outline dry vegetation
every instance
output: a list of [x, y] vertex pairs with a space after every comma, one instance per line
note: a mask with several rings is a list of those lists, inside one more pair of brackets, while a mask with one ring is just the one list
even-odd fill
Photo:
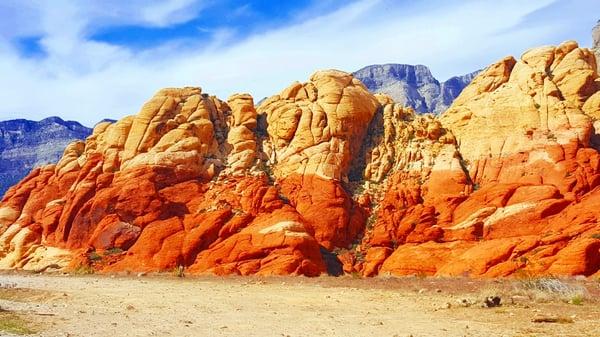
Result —
[[[191, 277], [178, 272], [166, 274], [137, 276], [0, 274], [0, 306], [7, 311], [1, 313], [0, 335], [72, 336], [271, 336], [496, 336], [532, 337], [551, 336], [597, 336], [600, 329], [600, 281], [550, 278], [488, 280], [428, 278], [418, 277], [360, 279], [349, 276], [334, 278], [274, 277], [270, 278], [250, 277]], [[486, 307], [484, 300], [496, 296], [501, 298], [500, 306]]]
[[0, 336], [4, 333], [8, 333], [16, 335], [30, 335], [36, 332], [32, 327], [32, 323], [27, 321], [17, 314], [12, 312], [0, 309]]

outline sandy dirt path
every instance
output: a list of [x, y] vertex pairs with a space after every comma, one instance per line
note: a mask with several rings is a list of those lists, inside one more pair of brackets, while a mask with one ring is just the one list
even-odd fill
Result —
[[[490, 288], [490, 283], [456, 280], [451, 281], [418, 279], [364, 281], [350, 278], [320, 278], [316, 279], [296, 278], [177, 278], [171, 276], [151, 277], [65, 276], [4, 274], [0, 276], [0, 307], [17, 313], [32, 324], [40, 336], [335, 336], [600, 336], [600, 307], [597, 302], [586, 302], [579, 306], [561, 302], [506, 304], [499, 308], [463, 307], [457, 304], [462, 298], [477, 299], [482, 288]], [[551, 314], [574, 318], [572, 323], [532, 323], [532, 317], [541, 314]]]

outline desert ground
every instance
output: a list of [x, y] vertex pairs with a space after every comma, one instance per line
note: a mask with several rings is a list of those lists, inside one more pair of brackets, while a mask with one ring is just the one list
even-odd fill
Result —
[[[301, 277], [178, 277], [171, 274], [106, 276], [102, 275], [34, 274], [8, 272], [0, 274], [0, 335], [69, 336], [415, 336], [600, 336], [600, 282], [596, 280], [555, 279], [491, 280], [451, 279], [417, 277], [361, 279], [349, 276], [309, 278]], [[501, 306], [483, 307], [483, 300], [490, 295], [501, 296]]]

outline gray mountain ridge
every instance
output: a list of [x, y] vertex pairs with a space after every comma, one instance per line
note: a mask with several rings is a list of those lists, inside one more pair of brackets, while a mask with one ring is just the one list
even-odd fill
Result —
[[73, 121], [65, 121], [58, 117], [50, 117], [39, 121], [33, 121], [22, 119], [0, 121], [0, 198], [4, 195], [8, 188], [20, 181], [35, 167], [46, 164], [55, 163], [60, 159], [67, 145], [73, 141], [87, 138], [93, 130]]
[[597, 62], [598, 71], [600, 72], [600, 21], [599, 19], [595, 27], [593, 28], [592, 33], [592, 37], [593, 41], [592, 48], [595, 53]]
[[371, 92], [387, 94], [396, 102], [413, 108], [416, 112], [421, 113], [431, 112], [439, 115], [448, 108], [454, 100], [481, 70], [460, 76], [453, 77], [443, 82], [438, 81], [431, 73], [428, 67], [421, 65], [395, 64], [384, 64], [367, 66], [353, 73], [355, 77], [362, 81]]

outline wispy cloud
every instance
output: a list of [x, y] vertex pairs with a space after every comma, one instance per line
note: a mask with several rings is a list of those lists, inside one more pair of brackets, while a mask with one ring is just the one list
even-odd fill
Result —
[[[0, 119], [23, 117], [37, 119], [52, 115], [78, 120], [90, 125], [103, 118], [117, 118], [134, 113], [159, 88], [167, 86], [201, 85], [206, 91], [224, 98], [236, 92], [250, 92], [258, 99], [277, 92], [294, 80], [304, 80], [316, 69], [333, 68], [351, 71], [373, 63], [417, 63], [429, 65], [440, 79], [478, 69], [507, 54], [518, 54], [535, 45], [561, 42], [564, 37], [556, 33], [569, 26], [575, 39], [587, 39], [592, 24], [574, 29], [580, 22], [595, 21], [595, 0], [576, 0], [571, 4], [589, 9], [576, 17], [540, 24], [523, 25], [523, 20], [537, 21], [540, 11], [555, 3], [549, 0], [515, 1], [457, 1], [403, 2], [388, 0], [371, 0], [355, 1], [329, 12], [313, 8], [298, 13], [289, 25], [252, 34], [240, 40], [233, 38], [235, 31], [227, 26], [205, 27], [214, 32], [209, 39], [174, 39], [153, 47], [140, 50], [92, 39], [94, 32], [103, 27], [126, 25], [165, 27], [179, 24], [202, 15], [220, 15], [203, 9], [207, 2], [186, 0], [162, 1], [116, 1], [61, 1], [60, 6], [54, 1], [23, 1], [10, 0], [0, 6], [2, 17], [15, 13], [9, 20], [19, 28], [12, 29], [7, 23], [0, 23], [0, 94]], [[25, 57], [13, 43], [16, 38], [38, 36], [46, 57]]]
[[192, 19], [197, 15], [198, 11], [202, 8], [202, 4], [194, 0], [170, 0], [168, 1], [162, 1], [143, 8], [140, 12], [143, 21], [157, 26], [167, 26], [176, 23], [184, 22]]

